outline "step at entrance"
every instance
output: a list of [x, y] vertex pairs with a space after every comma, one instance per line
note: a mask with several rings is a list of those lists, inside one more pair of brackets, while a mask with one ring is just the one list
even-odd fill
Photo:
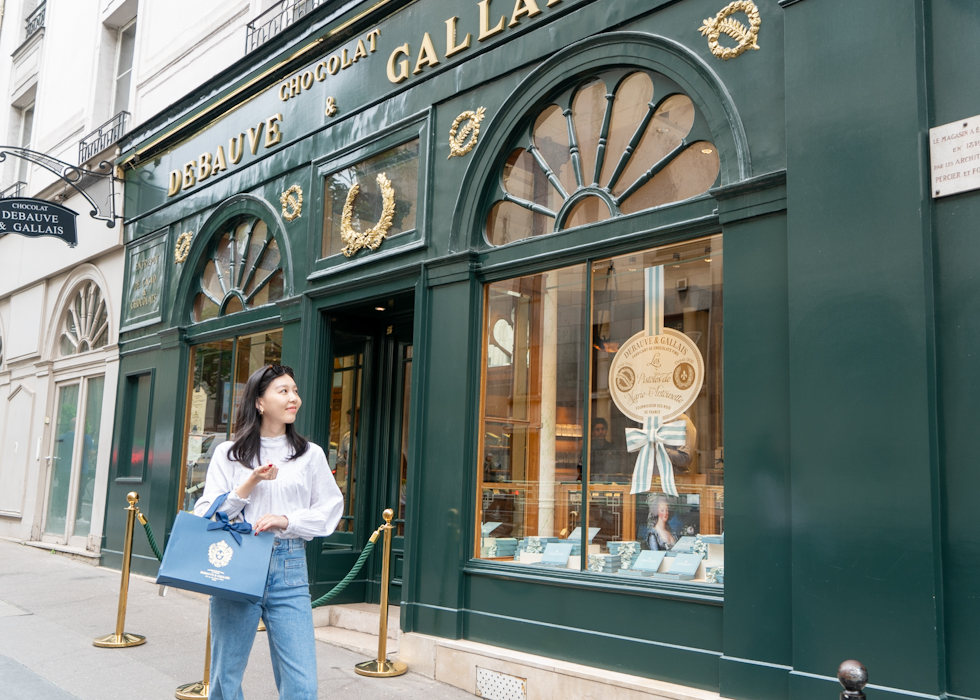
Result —
[[[380, 606], [375, 604], [361, 603], [342, 605], [324, 606], [313, 611], [315, 637], [319, 641], [348, 649], [372, 658], [376, 657], [378, 649], [378, 635], [380, 620]], [[400, 610], [398, 606], [389, 606], [387, 630], [387, 650], [390, 657], [397, 652], [400, 633], [399, 620]]]

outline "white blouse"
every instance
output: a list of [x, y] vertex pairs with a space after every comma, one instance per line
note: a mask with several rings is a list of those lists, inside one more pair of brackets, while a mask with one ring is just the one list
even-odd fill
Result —
[[294, 460], [287, 460], [292, 452], [286, 435], [270, 438], [262, 437], [258, 464], [274, 464], [279, 470], [276, 479], [259, 481], [246, 500], [241, 498], [234, 491], [250, 476], [251, 470], [227, 457], [233, 442], [224, 442], [216, 448], [207, 472], [203, 494], [194, 506], [194, 514], [201, 516], [206, 514], [212, 502], [222, 494], [229, 493], [228, 497], [219, 509], [233, 519], [244, 511], [245, 520], [252, 524], [265, 514], [285, 515], [290, 523], [285, 530], [271, 529], [280, 539], [309, 539], [326, 536], [334, 532], [343, 514], [344, 498], [335, 481], [322, 448], [311, 442], [306, 452]]

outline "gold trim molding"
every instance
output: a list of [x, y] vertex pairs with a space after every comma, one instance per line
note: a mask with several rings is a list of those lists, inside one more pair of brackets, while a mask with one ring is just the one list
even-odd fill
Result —
[[374, 251], [381, 245], [392, 225], [395, 208], [395, 194], [390, 181], [384, 173], [379, 173], [376, 179], [381, 191], [383, 207], [381, 216], [377, 224], [366, 231], [360, 233], [354, 230], [351, 224], [353, 214], [352, 210], [354, 201], [359, 191], [359, 184], [354, 184], [349, 190], [342, 213], [341, 224], [341, 239], [346, 244], [341, 252], [347, 257], [351, 257], [359, 250], [366, 247]]
[[174, 264], [181, 264], [187, 260], [191, 243], [193, 236], [193, 232], [189, 231], [182, 232], [176, 240], [174, 252]]
[[[708, 37], [708, 45], [713, 55], [724, 60], [728, 60], [737, 57], [749, 49], [758, 50], [757, 38], [761, 22], [760, 14], [757, 6], [750, 0], [736, 0], [725, 7], [712, 18], [703, 20], [703, 24], [698, 30], [702, 35]], [[718, 39], [722, 33], [739, 43], [734, 47], [726, 47], [719, 44]], [[745, 13], [749, 21], [748, 27], [730, 16], [739, 12]]]
[[281, 210], [282, 216], [287, 222], [291, 222], [300, 217], [303, 203], [303, 193], [300, 185], [293, 185], [280, 195]]
[[[464, 156], [474, 148], [478, 141], [481, 123], [485, 116], [486, 111], [485, 107], [479, 107], [476, 111], [468, 110], [460, 114], [454, 121], [449, 133], [449, 139], [450, 153], [447, 159], [457, 156]], [[460, 128], [465, 119], [466, 123]]]

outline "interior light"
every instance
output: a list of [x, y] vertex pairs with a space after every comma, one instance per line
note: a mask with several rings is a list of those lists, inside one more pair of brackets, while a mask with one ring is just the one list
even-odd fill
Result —
[[712, 262], [712, 258], [705, 258], [705, 262], [707, 263], [711, 263]]
[[387, 309], [383, 306], [376, 306], [375, 309], [377, 311], [384, 311]]
[[706, 148], [701, 150], [701, 152], [704, 154], [710, 154], [713, 152], [712, 149], [708, 148]]

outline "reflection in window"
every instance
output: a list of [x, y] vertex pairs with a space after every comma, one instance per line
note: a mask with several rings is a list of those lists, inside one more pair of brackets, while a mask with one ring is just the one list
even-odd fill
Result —
[[330, 420], [330, 443], [328, 461], [333, 467], [336, 482], [344, 496], [345, 508], [341, 521], [337, 528], [338, 532], [353, 532], [354, 524], [357, 472], [358, 443], [362, 386], [363, 352], [335, 357], [333, 369]]
[[278, 245], [273, 234], [264, 221], [256, 217], [244, 215], [232, 219], [225, 223], [216, 248], [206, 263], [200, 281], [201, 292], [196, 297], [193, 310], [193, 320], [201, 321], [257, 307], [277, 301], [283, 297], [283, 275]]
[[378, 174], [384, 173], [392, 185], [395, 197], [394, 213], [391, 226], [386, 233], [387, 239], [397, 234], [415, 229], [417, 208], [419, 139], [416, 139], [378, 154], [347, 168], [331, 174], [325, 178], [325, 198], [323, 232], [320, 257], [325, 258], [340, 253], [345, 246], [341, 236], [341, 220], [349, 192], [356, 183], [360, 188], [353, 201], [351, 227], [360, 234], [377, 225], [382, 216], [383, 202], [382, 194], [376, 180]]
[[619, 71], [589, 79], [562, 95], [540, 112], [502, 166], [499, 189], [487, 217], [487, 238], [491, 244], [498, 245], [677, 202], [702, 194], [715, 183], [721, 164], [706, 123], [691, 100], [672, 81], [657, 73]]
[[192, 375], [189, 379], [183, 486], [182, 509], [191, 510], [203, 491], [206, 472], [216, 447], [227, 440], [234, 439], [233, 429], [236, 412], [247, 378], [264, 364], [280, 364], [282, 354], [282, 330], [275, 330], [200, 344], [193, 347], [191, 358]]
[[[626, 577], [665, 578], [681, 554], [697, 554], [691, 581], [703, 583], [723, 583], [724, 533], [722, 237], [717, 236], [591, 262], [588, 272], [580, 266], [488, 284], [486, 288], [482, 444], [477, 506], [481, 528], [476, 545], [480, 558], [546, 567], [549, 544], [567, 548], [560, 567]], [[621, 347], [635, 334], [644, 332], [644, 269], [662, 265], [665, 281], [663, 328], [686, 335], [697, 347], [704, 361], [705, 382], [693, 404], [677, 419], [685, 426], [685, 443], [667, 448], [679, 496], [666, 496], [656, 474], [647, 491], [631, 495], [631, 481], [638, 454], [627, 450], [626, 429], [644, 427], [623, 414], [612, 400], [608, 382], [611, 363]]]

